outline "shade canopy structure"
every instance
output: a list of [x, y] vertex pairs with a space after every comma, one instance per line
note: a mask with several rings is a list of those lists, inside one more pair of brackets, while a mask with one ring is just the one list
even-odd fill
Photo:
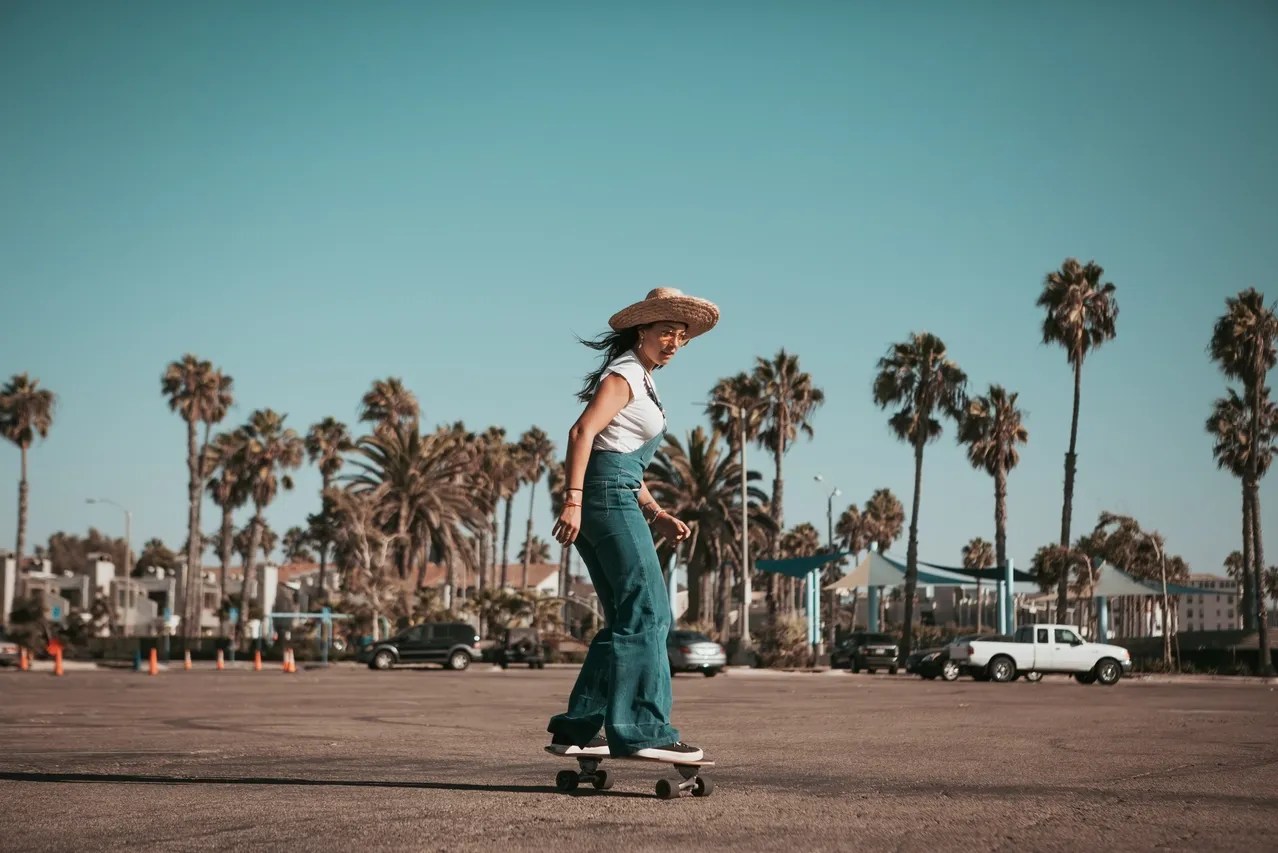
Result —
[[756, 560], [754, 564], [757, 570], [784, 574], [788, 576], [802, 579], [807, 577], [809, 573], [831, 562], [850, 555], [850, 552], [840, 552], [822, 553], [805, 557], [781, 559]]
[[[1162, 595], [1162, 581], [1142, 581], [1106, 561], [1098, 568], [1098, 578], [1091, 590], [1091, 597], [1137, 596]], [[1168, 596], [1215, 594], [1216, 591], [1176, 583], [1167, 582], [1167, 592]]]
[[[841, 578], [823, 588], [835, 591], [859, 588], [892, 587], [904, 584], [907, 564], [872, 550], [856, 567]], [[924, 586], [974, 587], [977, 579], [963, 570], [943, 568], [921, 563], [918, 572], [918, 584]], [[1038, 587], [1024, 573], [1016, 572], [1012, 592], [1018, 594], [1038, 592]], [[991, 584], [1000, 579], [992, 577], [988, 579]]]

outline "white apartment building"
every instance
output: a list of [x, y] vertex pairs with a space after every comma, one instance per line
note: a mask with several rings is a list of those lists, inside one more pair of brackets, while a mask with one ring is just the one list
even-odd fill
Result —
[[1210, 574], [1191, 574], [1186, 583], [1191, 586], [1214, 591], [1208, 594], [1179, 596], [1175, 598], [1178, 630], [1185, 632], [1204, 631], [1237, 630], [1242, 627], [1239, 590], [1236, 582], [1231, 578]]

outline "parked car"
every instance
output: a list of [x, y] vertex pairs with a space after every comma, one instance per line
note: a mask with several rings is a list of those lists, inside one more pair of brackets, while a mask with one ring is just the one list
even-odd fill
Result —
[[19, 664], [20, 660], [20, 651], [19, 646], [15, 641], [11, 640], [7, 637], [2, 629], [0, 629], [0, 665], [7, 666], [15, 666]]
[[527, 663], [530, 668], [545, 669], [545, 657], [543, 645], [539, 633], [532, 628], [520, 627], [522, 628], [506, 628], [494, 652], [495, 661], [504, 670], [512, 663]]
[[865, 669], [872, 674], [878, 669], [885, 668], [893, 675], [898, 671], [898, 644], [889, 634], [856, 630], [837, 644], [831, 653], [830, 662], [832, 668], [848, 668], [855, 673]]
[[701, 672], [707, 677], [714, 677], [727, 665], [726, 651], [720, 644], [700, 632], [685, 630], [674, 630], [669, 633], [667, 639], [667, 649], [671, 672]]
[[440, 663], [453, 670], [464, 670], [482, 655], [475, 646], [481, 639], [471, 625], [466, 623], [437, 622], [420, 624], [407, 628], [389, 639], [364, 646], [356, 659], [367, 664], [374, 670], [385, 670], [399, 664]]
[[1111, 686], [1131, 671], [1132, 663], [1128, 650], [1120, 646], [1083, 641], [1072, 626], [1056, 624], [1035, 624], [1020, 626], [1009, 641], [1004, 638], [993, 640], [981, 639], [952, 644], [951, 657], [974, 674], [983, 673], [990, 681], [1009, 682], [1023, 674], [1067, 673], [1083, 684], [1099, 683]]
[[905, 672], [916, 674], [927, 680], [933, 680], [939, 677], [945, 681], [954, 681], [962, 674], [960, 666], [950, 658], [948, 645], [917, 650], [907, 658]]

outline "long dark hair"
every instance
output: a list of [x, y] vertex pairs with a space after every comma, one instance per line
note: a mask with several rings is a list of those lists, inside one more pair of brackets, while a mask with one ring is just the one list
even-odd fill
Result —
[[598, 367], [584, 377], [584, 384], [576, 396], [580, 402], [589, 402], [593, 397], [609, 363], [618, 357], [633, 349], [637, 344], [639, 330], [647, 326], [635, 326], [618, 331], [609, 331], [593, 339], [578, 338], [579, 342], [592, 349], [604, 353]]

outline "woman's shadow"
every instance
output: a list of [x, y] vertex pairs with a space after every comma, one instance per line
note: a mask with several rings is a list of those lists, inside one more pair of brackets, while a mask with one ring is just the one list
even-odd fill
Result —
[[353, 787], [466, 791], [496, 793], [596, 795], [651, 798], [643, 793], [602, 790], [584, 787], [572, 792], [564, 792], [552, 785], [496, 785], [457, 782], [320, 779], [292, 777], [208, 776], [171, 776], [120, 773], [36, 772], [0, 771], [0, 781], [44, 783], [150, 784], [155, 785], [257, 785], [280, 786]]

